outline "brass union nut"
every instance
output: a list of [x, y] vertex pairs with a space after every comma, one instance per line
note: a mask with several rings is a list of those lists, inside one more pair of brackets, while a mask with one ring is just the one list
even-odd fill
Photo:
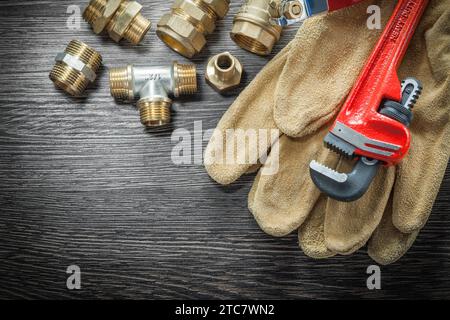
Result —
[[215, 89], [219, 92], [222, 93], [232, 89], [236, 87], [240, 84], [242, 76], [243, 70], [242, 65], [239, 60], [228, 52], [224, 52], [214, 56], [209, 60], [206, 70], [205, 77], [207, 82]]
[[270, 7], [271, 0], [247, 0], [241, 8], [238, 14], [235, 16], [232, 30], [230, 34], [231, 38], [242, 48], [258, 55], [269, 55], [276, 42], [280, 39], [282, 28], [279, 26], [272, 25], [270, 21], [271, 19]]
[[83, 17], [92, 27], [94, 32], [98, 34], [105, 30], [106, 30], [112, 39], [117, 42], [124, 38], [135, 44], [141, 42], [143, 38], [151, 27], [151, 22], [141, 15], [142, 6], [135, 1], [121, 0], [91, 0], [84, 12]]
[[203, 33], [201, 33], [188, 21], [177, 15], [169, 14], [165, 14], [160, 19], [156, 33], [163, 42], [175, 51], [186, 57], [191, 58], [197, 53], [200, 52], [206, 43], [206, 39]]
[[171, 8], [171, 12], [162, 16], [158, 24], [156, 32], [159, 38], [172, 49], [177, 52], [186, 57], [191, 58], [202, 50], [206, 44], [206, 40], [205, 36], [213, 32], [216, 26], [216, 21], [223, 18], [229, 10], [229, 0], [175, 0]]
[[117, 13], [117, 16], [114, 23], [111, 26], [108, 31], [109, 35], [114, 41], [119, 42], [124, 36], [126, 31], [129, 27], [132, 22], [140, 12], [142, 9], [142, 5], [134, 1], [130, 2], [123, 2]]

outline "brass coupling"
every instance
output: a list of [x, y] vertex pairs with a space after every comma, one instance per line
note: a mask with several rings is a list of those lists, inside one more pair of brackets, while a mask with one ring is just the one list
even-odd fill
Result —
[[197, 92], [197, 75], [195, 65], [189, 64], [181, 64], [174, 62], [170, 67], [155, 67], [137, 66], [129, 65], [125, 67], [113, 68], [110, 71], [110, 88], [111, 94], [116, 100], [129, 102], [138, 99], [137, 104], [140, 114], [141, 123], [147, 127], [155, 127], [165, 125], [170, 122], [172, 101], [168, 96], [178, 97], [184, 95], [189, 95]]
[[102, 58], [99, 53], [82, 42], [77, 40], [74, 40], [69, 43], [64, 52], [58, 53], [55, 59], [56, 63], [51, 71], [49, 76], [56, 86], [73, 96], [80, 96], [89, 84], [94, 82], [102, 62]]
[[274, 25], [271, 22], [270, 4], [271, 0], [247, 0], [241, 8], [237, 15], [235, 16], [232, 29], [230, 36], [237, 45], [246, 50], [259, 55], [268, 55], [280, 38], [282, 29], [280, 26]]
[[224, 52], [214, 56], [209, 60], [207, 66], [205, 74], [205, 78], [208, 83], [221, 94], [236, 87], [240, 84], [243, 71], [242, 65], [239, 60], [228, 52]]
[[216, 21], [223, 18], [227, 13], [229, 9], [229, 0], [175, 0], [171, 8], [171, 12], [162, 16], [157, 26], [156, 32], [159, 38], [168, 46], [175, 51], [186, 57], [191, 58], [202, 50], [206, 44], [206, 40], [205, 36], [213, 32], [216, 26]]
[[141, 11], [143, 6], [135, 1], [121, 0], [91, 0], [83, 13], [83, 18], [92, 26], [93, 30], [96, 34], [100, 34], [102, 31], [106, 30], [111, 38], [117, 42], [124, 38], [133, 44], [137, 44], [141, 42], [144, 37], [151, 27], [151, 22], [142, 16]]

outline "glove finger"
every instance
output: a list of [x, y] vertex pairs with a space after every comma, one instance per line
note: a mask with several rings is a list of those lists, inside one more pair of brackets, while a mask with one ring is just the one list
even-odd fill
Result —
[[309, 162], [314, 158], [334, 166], [338, 160], [337, 155], [322, 147], [322, 139], [327, 130], [323, 130], [318, 134], [298, 139], [285, 136], [280, 137], [278, 154], [272, 150], [267, 162], [279, 161], [278, 170], [272, 174], [264, 174], [263, 169], [267, 167], [266, 163], [258, 174], [249, 196], [249, 208], [261, 228], [267, 233], [274, 236], [283, 236], [297, 229], [304, 221], [316, 203], [320, 193], [311, 180], [309, 174]]
[[380, 5], [382, 24], [385, 25], [395, 5], [395, 1], [365, 1], [357, 5], [328, 14], [307, 20], [298, 31], [294, 44], [280, 79], [279, 89], [276, 93], [276, 103], [274, 111], [274, 119], [280, 130], [287, 135], [294, 137], [298, 137], [312, 133], [329, 121], [338, 111], [354, 83], [380, 35], [382, 30], [369, 30], [367, 23], [368, 16], [366, 12], [369, 5], [373, 4]]
[[450, 0], [444, 1], [435, 1], [430, 4], [425, 16], [416, 34], [400, 71], [400, 75], [404, 77], [412, 75], [422, 81], [424, 89], [414, 109], [414, 119], [411, 127], [412, 137], [410, 152], [399, 166], [394, 192], [393, 207], [393, 223], [401, 232], [408, 233], [421, 229], [427, 221], [444, 175], [449, 159], [449, 151], [448, 142], [450, 138], [449, 113], [450, 101], [450, 46]]
[[[366, 243], [379, 223], [383, 214], [393, 186], [395, 174], [395, 167], [381, 167], [371, 184], [365, 195], [356, 201], [350, 202], [342, 202], [331, 199], [328, 199], [326, 210], [325, 223], [325, 238], [327, 247], [332, 251], [343, 254], [348, 254], [357, 250]], [[346, 159], [342, 159], [338, 169], [342, 172], [347, 172], [351, 170], [352, 163]]]
[[407, 252], [414, 242], [418, 234], [418, 230], [411, 233], [402, 233], [395, 227], [392, 221], [392, 205], [390, 200], [390, 202], [383, 216], [382, 220], [369, 241], [368, 248], [368, 253], [371, 258], [379, 264], [386, 265], [393, 263], [402, 257]]
[[325, 240], [324, 229], [325, 211], [327, 200], [326, 196], [321, 195], [310, 214], [298, 230], [299, 245], [305, 255], [317, 259], [328, 258], [336, 255], [326, 247]]
[[[261, 142], [261, 133], [265, 133], [269, 138], [271, 134], [270, 130], [278, 130], [273, 120], [274, 94], [280, 74], [285, 64], [291, 44], [288, 44], [260, 73], [239, 96], [226, 112], [219, 122], [217, 127], [213, 134], [205, 151], [205, 167], [211, 178], [221, 184], [231, 184], [256, 163], [241, 161], [236, 159], [245, 159], [249, 157], [257, 159], [266, 153], [272, 141], [268, 140], [265, 147]], [[256, 134], [256, 139], [247, 139], [242, 147], [236, 147], [238, 140], [242, 138], [242, 133], [250, 133]]]

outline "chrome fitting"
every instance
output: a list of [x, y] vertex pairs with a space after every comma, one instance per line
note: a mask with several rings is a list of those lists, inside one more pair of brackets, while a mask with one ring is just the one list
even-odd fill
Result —
[[200, 52], [206, 44], [206, 40], [205, 36], [213, 32], [216, 26], [216, 21], [223, 18], [229, 10], [229, 0], [175, 0], [173, 4], [170, 12], [162, 16], [158, 24], [156, 32], [159, 38], [168, 46], [175, 51], [186, 57], [191, 58]]
[[215, 89], [219, 92], [222, 93], [232, 89], [236, 87], [240, 84], [243, 71], [242, 65], [239, 60], [228, 52], [224, 52], [214, 56], [209, 60], [206, 71], [205, 76], [206, 81]]
[[165, 125], [170, 122], [171, 114], [170, 109], [173, 101], [168, 96], [178, 97], [184, 95], [189, 95], [197, 92], [197, 81], [195, 65], [189, 64], [181, 64], [174, 62], [170, 67], [152, 67], [127, 65], [127, 67], [112, 68], [110, 71], [110, 87], [111, 95], [117, 100], [130, 102], [138, 99], [137, 104], [140, 114], [141, 123], [147, 127], [155, 127]]
[[96, 79], [96, 75], [102, 63], [102, 58], [99, 53], [82, 42], [77, 40], [74, 40], [69, 43], [64, 52], [58, 53], [55, 59], [56, 63], [49, 76], [56, 86], [73, 96], [80, 96], [85, 90], [89, 83], [93, 83]]
[[272, 50], [274, 45], [280, 39], [282, 28], [271, 23], [270, 4], [270, 0], [247, 0], [241, 8], [237, 15], [235, 16], [232, 29], [230, 35], [232, 39], [237, 45], [246, 50], [259, 55], [268, 55]]
[[151, 22], [141, 15], [142, 5], [141, 5], [135, 1], [119, 0], [91, 0], [89, 4], [86, 8], [83, 14], [83, 18], [92, 26], [94, 32], [98, 34], [105, 30], [114, 41], [119, 42], [123, 37], [133, 44], [137, 44], [141, 42], [151, 26]]

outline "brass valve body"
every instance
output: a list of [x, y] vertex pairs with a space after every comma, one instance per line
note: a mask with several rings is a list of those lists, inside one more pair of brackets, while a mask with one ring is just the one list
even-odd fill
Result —
[[215, 89], [219, 92], [222, 93], [232, 89], [236, 87], [240, 84], [243, 71], [242, 65], [239, 60], [228, 52], [225, 52], [214, 56], [209, 60], [206, 71], [205, 76], [206, 81]]
[[175, 0], [173, 4], [170, 12], [162, 16], [158, 24], [156, 32], [159, 38], [168, 46], [175, 51], [186, 57], [191, 58], [200, 52], [206, 44], [206, 40], [205, 36], [213, 32], [216, 26], [216, 21], [223, 18], [229, 10], [229, 0]]
[[269, 0], [269, 12], [272, 18], [278, 18], [282, 16], [286, 17], [288, 19], [295, 19], [300, 18], [303, 13], [303, 8], [301, 4], [298, 0], [293, 0], [286, 3], [282, 3], [281, 0]]
[[99, 53], [82, 42], [77, 40], [74, 40], [69, 43], [64, 52], [58, 54], [55, 59], [56, 63], [51, 71], [49, 76], [55, 85], [73, 96], [80, 96], [89, 84], [94, 82], [97, 74], [102, 62], [102, 58]]
[[271, 24], [270, 19], [271, 19], [270, 8], [270, 0], [246, 0], [246, 2], [235, 17], [230, 35], [234, 42], [242, 48], [258, 55], [268, 55], [272, 50], [274, 45], [280, 39], [282, 27]]
[[135, 1], [121, 0], [91, 0], [89, 4], [86, 8], [83, 14], [83, 18], [92, 26], [94, 32], [98, 34], [105, 30], [114, 41], [119, 42], [123, 37], [133, 44], [137, 44], [141, 42], [144, 37], [151, 27], [151, 22], [142, 16], [141, 11], [143, 6]]
[[165, 125], [170, 122], [171, 114], [170, 109], [173, 101], [168, 96], [178, 97], [182, 95], [187, 95], [197, 93], [197, 75], [195, 65], [187, 64], [181, 64], [174, 62], [170, 67], [150, 67], [129, 65], [125, 67], [113, 68], [110, 71], [110, 87], [111, 95], [116, 99], [120, 101], [133, 101], [138, 99], [137, 104], [140, 114], [141, 123], [147, 127], [153, 127]]

